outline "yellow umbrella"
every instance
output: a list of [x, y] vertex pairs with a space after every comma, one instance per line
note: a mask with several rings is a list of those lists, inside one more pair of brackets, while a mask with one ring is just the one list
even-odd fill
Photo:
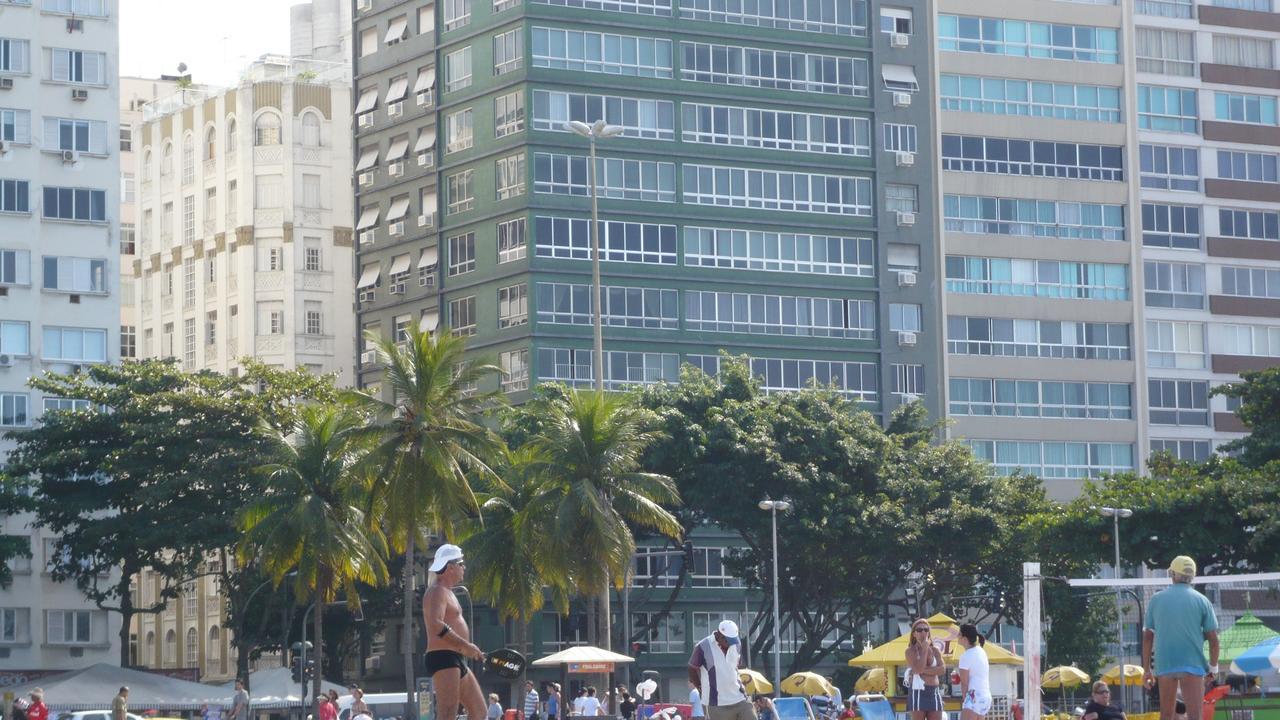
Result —
[[781, 691], [787, 695], [808, 696], [821, 695], [834, 696], [834, 689], [826, 678], [814, 672], [798, 672], [784, 679], [781, 684]]
[[[910, 632], [847, 661], [848, 665], [854, 667], [893, 667], [905, 664], [904, 656], [909, 643]], [[932, 632], [934, 643], [942, 641], [944, 660], [948, 666], [955, 666], [964, 650], [956, 640], [958, 635], [959, 625], [954, 619], [942, 613], [938, 613], [928, 619]], [[990, 641], [983, 645], [990, 665], [1023, 665], [1023, 658]]]
[[739, 677], [747, 694], [751, 695], [760, 694], [769, 694], [773, 692], [773, 685], [764, 675], [757, 671], [749, 669], [739, 669]]
[[1090, 676], [1077, 668], [1069, 666], [1058, 666], [1043, 672], [1041, 686], [1046, 689], [1065, 689], [1077, 687], [1090, 681]]
[[[1140, 666], [1129, 664], [1124, 665], [1124, 685], [1138, 686], [1143, 684], [1144, 674], [1143, 670]], [[1120, 684], [1119, 670], [1119, 666], [1112, 666], [1105, 671], [1102, 675], [1102, 679], [1109, 684]]]
[[855, 684], [855, 691], [862, 693], [884, 693], [887, 689], [887, 673], [884, 667], [876, 667], [868, 670], [859, 676]]

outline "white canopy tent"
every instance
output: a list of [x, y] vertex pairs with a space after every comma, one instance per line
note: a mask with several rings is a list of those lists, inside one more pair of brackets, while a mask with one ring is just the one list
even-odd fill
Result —
[[[303, 700], [302, 688], [299, 683], [293, 680], [291, 668], [275, 667], [252, 672], [249, 677], [250, 707], [254, 710], [282, 709], [292, 707], [299, 707]], [[347, 690], [343, 686], [327, 681], [322, 681], [322, 691], [336, 690], [340, 694], [346, 694]], [[234, 680], [220, 687], [223, 692], [234, 693]], [[311, 692], [312, 680], [306, 682], [307, 692]]]
[[544, 657], [532, 662], [531, 665], [535, 667], [553, 667], [559, 665], [590, 663], [634, 663], [634, 658], [592, 646], [574, 646], [562, 651]]
[[85, 668], [4, 689], [18, 697], [24, 697], [37, 687], [44, 689], [45, 702], [51, 710], [62, 711], [93, 710], [107, 708], [122, 686], [129, 686], [129, 705], [131, 709], [184, 710], [199, 710], [204, 706], [229, 708], [233, 693], [224, 688], [196, 683], [157, 674], [99, 663]]

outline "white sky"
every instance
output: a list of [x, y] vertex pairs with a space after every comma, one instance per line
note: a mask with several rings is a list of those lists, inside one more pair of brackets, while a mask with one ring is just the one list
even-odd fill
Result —
[[179, 62], [186, 63], [195, 83], [226, 85], [233, 83], [249, 62], [266, 53], [289, 54], [289, 7], [300, 0], [121, 0], [121, 75], [157, 78], [161, 74], [176, 75]]

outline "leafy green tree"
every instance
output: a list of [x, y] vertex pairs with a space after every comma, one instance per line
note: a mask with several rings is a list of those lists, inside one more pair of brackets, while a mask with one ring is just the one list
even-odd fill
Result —
[[[503, 398], [498, 391], [478, 391], [478, 385], [503, 371], [485, 360], [465, 357], [465, 341], [442, 329], [435, 333], [423, 333], [413, 324], [403, 343], [369, 333], [383, 371], [383, 385], [391, 390], [393, 398], [390, 402], [366, 393], [352, 393], [348, 398], [371, 422], [362, 433], [374, 445], [367, 459], [376, 469], [373, 489], [376, 514], [381, 517], [393, 550], [405, 554], [403, 589], [403, 628], [413, 629], [415, 548], [425, 542], [426, 532], [437, 532], [452, 539], [469, 520], [478, 517], [481, 508], [471, 483], [502, 484], [487, 463], [499, 454], [503, 445], [497, 434], [484, 424], [485, 416]], [[413, 688], [413, 642], [403, 643], [406, 688]]]
[[[37, 524], [59, 536], [50, 572], [55, 579], [73, 582], [100, 609], [121, 613], [121, 665], [128, 665], [128, 632], [134, 613], [159, 611], [215, 552], [234, 546], [239, 534], [233, 522], [237, 512], [262, 486], [252, 469], [262, 462], [265, 443], [255, 430], [262, 422], [279, 427], [291, 422], [299, 400], [334, 398], [331, 379], [299, 371], [274, 370], [250, 360], [239, 378], [207, 372], [185, 373], [169, 361], [150, 360], [114, 366], [96, 365], [83, 374], [48, 374], [31, 379], [30, 385], [48, 396], [86, 400], [90, 409], [46, 412], [38, 425], [9, 434], [16, 443], [7, 467], [14, 480], [32, 487], [29, 503]], [[152, 569], [164, 583], [155, 606], [135, 608], [129, 588], [134, 576], [144, 568]], [[223, 566], [223, 574], [239, 571]]]
[[[8, 473], [0, 472], [0, 517], [24, 514], [33, 510], [34, 506], [29, 493], [29, 483], [21, 479], [11, 477]], [[18, 559], [31, 559], [30, 540], [25, 535], [21, 536], [0, 534], [0, 590], [8, 588], [12, 582], [13, 562]]]
[[1235, 413], [1249, 429], [1249, 435], [1225, 444], [1219, 450], [1232, 453], [1238, 452], [1241, 461], [1251, 467], [1260, 468], [1269, 463], [1280, 459], [1280, 366], [1257, 371], [1242, 371], [1240, 381], [1215, 388], [1213, 393], [1238, 400], [1241, 404]]
[[[258, 561], [277, 587], [292, 572], [295, 596], [313, 598], [314, 645], [318, 654], [316, 668], [323, 668], [325, 606], [341, 596], [352, 609], [360, 606], [358, 583], [377, 585], [386, 583], [386, 542], [378, 522], [367, 514], [372, 478], [358, 470], [360, 457], [359, 432], [364, 418], [344, 407], [311, 405], [301, 409], [297, 421], [286, 431], [265, 427], [276, 457], [260, 469], [269, 481], [262, 495], [242, 511], [239, 525], [245, 533], [237, 551], [242, 562]], [[315, 673], [313, 696], [320, 694], [323, 672]]]

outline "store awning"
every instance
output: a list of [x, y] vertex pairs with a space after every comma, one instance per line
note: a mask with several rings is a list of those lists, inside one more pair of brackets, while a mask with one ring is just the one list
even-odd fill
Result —
[[357, 230], [364, 230], [374, 226], [377, 222], [380, 210], [377, 206], [374, 206], [363, 209], [357, 223]]
[[407, 77], [402, 77], [393, 81], [390, 86], [386, 98], [386, 102], [391, 103], [401, 101], [404, 97], [406, 93], [408, 85], [408, 81]]
[[370, 169], [376, 164], [378, 153], [378, 149], [374, 148], [362, 153], [355, 169], [357, 173]]
[[913, 67], [901, 65], [883, 64], [882, 69], [882, 77], [887, 89], [918, 91], [918, 83]]
[[385, 42], [389, 43], [403, 39], [408, 25], [408, 20], [407, 16], [402, 16], [392, 21], [384, 38]]
[[420, 133], [415, 144], [414, 150], [415, 154], [425, 152], [433, 149], [436, 141], [436, 132], [434, 128], [424, 130]]
[[414, 90], [415, 94], [423, 92], [434, 87], [436, 79], [434, 69], [423, 70], [419, 73], [415, 81]]
[[406, 196], [392, 200], [387, 217], [387, 222], [395, 222], [400, 220], [407, 215], [410, 199]]
[[439, 327], [439, 315], [438, 311], [424, 311], [420, 319], [419, 328], [421, 332], [433, 332]]
[[411, 260], [410, 254], [406, 253], [396, 256], [393, 260], [389, 272], [389, 276], [394, 276], [406, 273], [410, 270]]
[[380, 266], [375, 262], [364, 267], [357, 284], [357, 289], [362, 289], [373, 286], [377, 283], [380, 273]]
[[354, 114], [360, 115], [372, 111], [376, 105], [377, 97], [377, 89], [370, 89], [360, 95]]
[[393, 162], [401, 160], [405, 156], [408, 146], [408, 139], [405, 137], [393, 141], [390, 146], [386, 158], [388, 162]]
[[438, 262], [438, 248], [434, 246], [423, 250], [417, 265], [419, 269], [437, 266]]

